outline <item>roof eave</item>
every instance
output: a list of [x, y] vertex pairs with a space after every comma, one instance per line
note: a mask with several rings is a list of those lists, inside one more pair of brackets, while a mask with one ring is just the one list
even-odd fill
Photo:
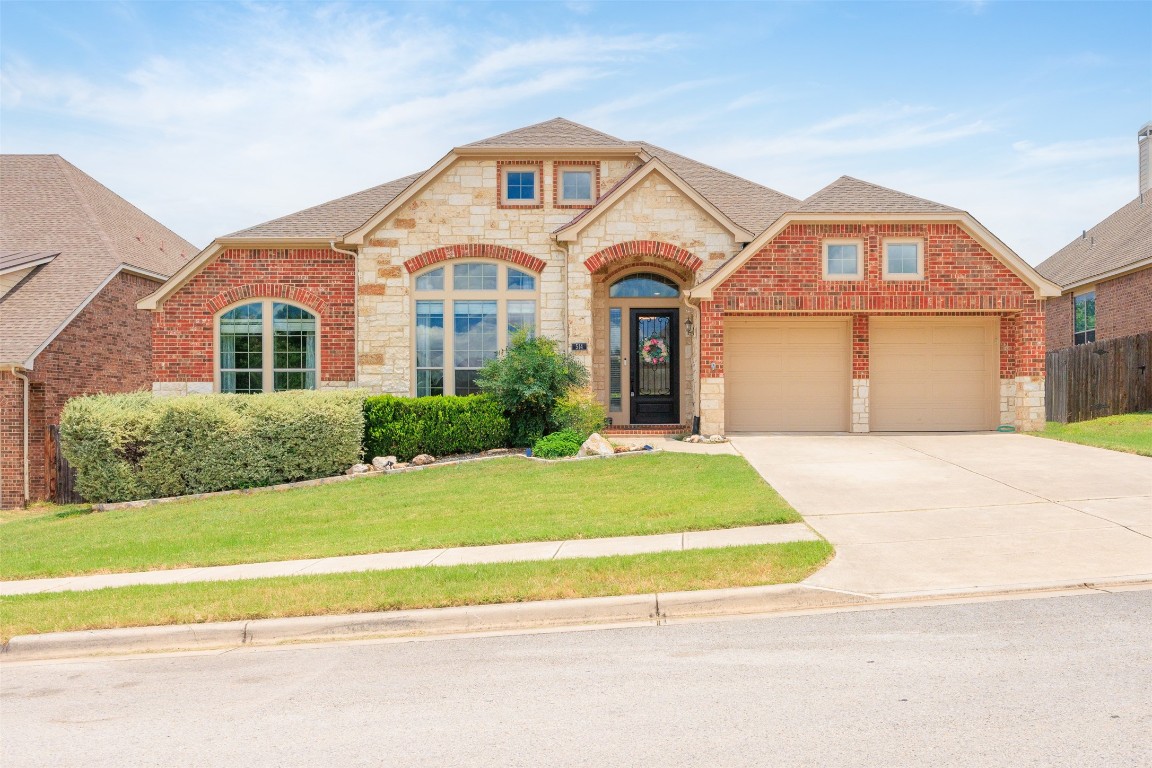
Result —
[[509, 157], [545, 155], [549, 157], [634, 157], [645, 151], [640, 145], [628, 145], [578, 146], [550, 145], [497, 146], [465, 146], [453, 148], [452, 153], [459, 157]]
[[1084, 278], [1062, 285], [1062, 294], [1067, 292], [1088, 285], [1114, 279], [1152, 266], [1152, 256], [1131, 263], [1102, 273]]

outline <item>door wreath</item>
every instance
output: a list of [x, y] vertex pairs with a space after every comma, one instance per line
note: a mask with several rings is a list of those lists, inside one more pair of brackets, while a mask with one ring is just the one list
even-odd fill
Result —
[[644, 363], [651, 365], [660, 365], [668, 362], [669, 358], [669, 352], [667, 344], [660, 337], [650, 337], [641, 344], [640, 351], [641, 357]]

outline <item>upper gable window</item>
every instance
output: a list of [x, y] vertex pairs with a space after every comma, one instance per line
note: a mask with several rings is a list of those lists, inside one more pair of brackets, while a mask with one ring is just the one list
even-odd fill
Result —
[[863, 242], [854, 240], [825, 240], [823, 247], [823, 277], [827, 280], [857, 280], [863, 278]]
[[590, 202], [592, 198], [592, 172], [587, 170], [562, 170], [561, 175], [561, 199], [565, 202]]
[[594, 204], [599, 194], [600, 165], [598, 161], [569, 161], [555, 161], [553, 168], [553, 204], [561, 208], [587, 208]]
[[540, 169], [535, 165], [511, 165], [503, 166], [501, 197], [501, 202], [505, 205], [515, 206], [520, 205], [540, 205]]
[[883, 276], [885, 280], [918, 280], [924, 278], [923, 261], [923, 243], [919, 240], [885, 240], [884, 248]]

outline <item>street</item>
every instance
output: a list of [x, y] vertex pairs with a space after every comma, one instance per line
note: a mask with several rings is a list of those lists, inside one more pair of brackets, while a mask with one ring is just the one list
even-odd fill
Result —
[[128, 659], [11, 663], [2, 667], [2, 763], [6, 766], [433, 766], [643, 766], [1147, 766], [1152, 753], [1152, 590], [603, 630], [411, 642], [335, 644]]

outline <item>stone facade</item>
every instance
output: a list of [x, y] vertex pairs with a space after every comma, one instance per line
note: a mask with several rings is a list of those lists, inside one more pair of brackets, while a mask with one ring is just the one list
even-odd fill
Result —
[[[59, 425], [60, 413], [68, 399], [85, 394], [126, 392], [148, 390], [153, 378], [150, 333], [152, 314], [135, 308], [135, 302], [158, 288], [157, 281], [122, 272], [109, 282], [34, 360], [32, 370], [22, 372], [29, 378], [29, 487], [31, 501], [49, 498], [55, 466], [46, 446], [48, 426]], [[23, 503], [23, 383], [10, 372], [0, 372], [0, 508], [16, 507]]]

